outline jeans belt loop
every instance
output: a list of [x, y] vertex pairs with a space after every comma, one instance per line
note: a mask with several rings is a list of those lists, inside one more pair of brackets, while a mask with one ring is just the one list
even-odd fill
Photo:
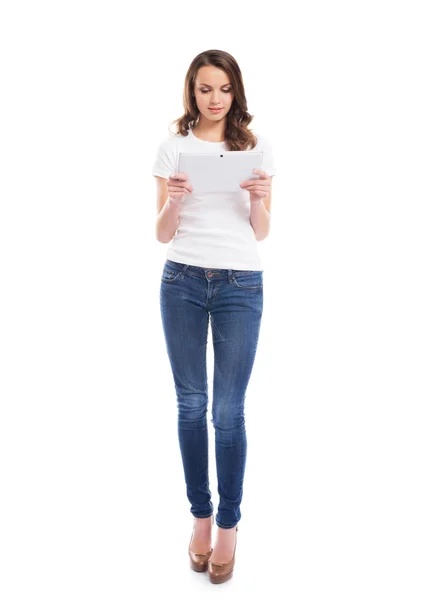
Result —
[[189, 266], [190, 265], [186, 264], [183, 267], [181, 277], [181, 279], [184, 279], [185, 274]]

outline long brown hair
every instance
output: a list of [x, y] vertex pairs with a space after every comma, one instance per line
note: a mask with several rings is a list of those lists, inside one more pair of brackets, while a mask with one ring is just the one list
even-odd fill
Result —
[[257, 145], [257, 137], [247, 128], [253, 118], [247, 110], [247, 105], [241, 71], [235, 59], [228, 52], [213, 49], [202, 52], [195, 57], [189, 67], [185, 79], [183, 99], [184, 115], [170, 123], [176, 125], [176, 134], [187, 136], [190, 127], [195, 127], [199, 121], [200, 112], [196, 104], [194, 92], [194, 84], [198, 69], [203, 66], [212, 65], [226, 72], [230, 79], [234, 95], [232, 105], [226, 117], [225, 140], [227, 149], [232, 151], [252, 149]]

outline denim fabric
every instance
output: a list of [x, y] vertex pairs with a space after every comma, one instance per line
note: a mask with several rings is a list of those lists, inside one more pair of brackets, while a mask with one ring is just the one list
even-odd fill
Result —
[[213, 514], [208, 472], [208, 431], [207, 427], [208, 391], [206, 355], [209, 321], [210, 316], [214, 353], [213, 400], [211, 421], [214, 427], [219, 503], [215, 521], [220, 528], [233, 528], [241, 518], [240, 504], [242, 499], [247, 445], [244, 410], [245, 396], [256, 353], [263, 308], [263, 271], [254, 271], [206, 268], [184, 264], [167, 259], [162, 270], [160, 289], [160, 309], [167, 351], [174, 379], [178, 412], [178, 435], [188, 499], [191, 505], [191, 513], [196, 517], [207, 517]]

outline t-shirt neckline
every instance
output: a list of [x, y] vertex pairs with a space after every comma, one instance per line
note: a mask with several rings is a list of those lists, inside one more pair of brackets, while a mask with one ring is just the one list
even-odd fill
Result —
[[214, 142], [206, 140], [203, 140], [194, 135], [194, 134], [191, 127], [190, 126], [189, 131], [190, 135], [196, 140], [202, 143], [212, 144], [219, 145], [225, 144], [225, 140], [220, 142]]

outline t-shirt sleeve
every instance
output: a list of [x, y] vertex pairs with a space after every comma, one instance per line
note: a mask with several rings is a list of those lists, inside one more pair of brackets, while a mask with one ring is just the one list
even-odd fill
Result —
[[176, 165], [175, 146], [174, 141], [170, 135], [162, 141], [157, 148], [155, 160], [152, 171], [152, 175], [156, 176], [156, 175], [167, 179], [170, 175], [176, 171]]
[[275, 164], [271, 145], [268, 139], [262, 135], [258, 139], [259, 142], [258, 147], [263, 151], [263, 155], [262, 170], [266, 172], [268, 176], [275, 176], [276, 172]]

